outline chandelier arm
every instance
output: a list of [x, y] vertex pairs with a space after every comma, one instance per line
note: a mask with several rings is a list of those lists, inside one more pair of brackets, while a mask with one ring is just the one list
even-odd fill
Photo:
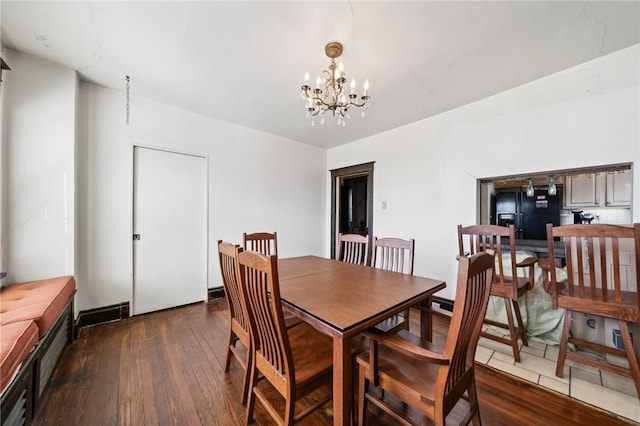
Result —
[[336, 102], [335, 104], [326, 102], [322, 97], [313, 94], [309, 88], [302, 94], [309, 100], [315, 101], [314, 105], [321, 105], [329, 109], [333, 106], [337, 108], [348, 108], [352, 106], [359, 107], [364, 107], [368, 102], [368, 97], [360, 103], [352, 99], [350, 99], [345, 103]]
[[314, 109], [310, 116], [308, 117], [311, 118], [318, 116], [321, 111], [320, 109]]
[[321, 99], [316, 99], [320, 102], [317, 105], [325, 107], [326, 110], [332, 109], [338, 104], [334, 104], [328, 103]]

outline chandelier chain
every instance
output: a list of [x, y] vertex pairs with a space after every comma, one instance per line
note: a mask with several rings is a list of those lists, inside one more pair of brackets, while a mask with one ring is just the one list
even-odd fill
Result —
[[127, 74], [126, 79], [126, 124], [129, 125], [130, 107], [130, 78]]

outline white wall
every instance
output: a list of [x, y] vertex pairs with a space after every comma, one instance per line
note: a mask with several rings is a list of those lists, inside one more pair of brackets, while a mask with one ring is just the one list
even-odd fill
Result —
[[[221, 286], [216, 244], [221, 239], [241, 244], [243, 232], [278, 231], [279, 254], [284, 257], [307, 254], [323, 255], [325, 248], [325, 238], [322, 234], [325, 224], [326, 155], [324, 150], [188, 112], [135, 97], [135, 81], [131, 82], [132, 95], [129, 127], [125, 123], [125, 93], [105, 89], [88, 83], [81, 83], [79, 105], [78, 182], [78, 279], [82, 286], [76, 299], [80, 309], [99, 307], [131, 300], [132, 288], [132, 158], [134, 145], [156, 147], [207, 156], [209, 167], [209, 287]], [[179, 208], [167, 200], [167, 208]]]
[[[327, 154], [328, 170], [374, 160], [374, 228], [376, 236], [393, 236], [416, 239], [415, 274], [447, 280], [448, 288], [441, 292], [442, 297], [453, 298], [457, 266], [455, 260], [457, 249], [456, 225], [477, 223], [477, 179], [490, 177], [629, 162], [633, 162], [633, 219], [640, 222], [640, 94], [638, 81], [640, 57], [640, 46], [629, 48], [463, 107], [412, 124], [329, 150]], [[386, 210], [381, 208], [383, 200], [388, 204]]]
[[3, 182], [2, 201], [2, 248], [3, 268], [8, 274], [2, 284], [75, 273], [74, 253], [75, 217], [74, 213], [75, 197], [75, 176], [74, 161], [75, 139], [75, 109], [77, 86], [77, 79], [75, 71], [38, 58], [7, 49], [5, 59], [12, 69], [3, 73], [2, 94], [2, 178]]
[[3, 82], [2, 205], [4, 266], [10, 275], [2, 284], [74, 272], [78, 281], [77, 309], [83, 310], [130, 300], [132, 289], [132, 152], [134, 144], [174, 149], [208, 156], [209, 164], [210, 210], [209, 253], [209, 287], [221, 284], [214, 250], [217, 239], [240, 242], [242, 231], [278, 230], [281, 256], [329, 253], [329, 175], [328, 170], [374, 160], [374, 228], [377, 236], [391, 235], [416, 239], [416, 274], [445, 279], [450, 285], [441, 295], [452, 298], [455, 280], [456, 224], [476, 222], [476, 182], [479, 178], [624, 162], [634, 162], [633, 219], [640, 222], [640, 153], [638, 64], [640, 47], [635, 46], [481, 101], [326, 152], [316, 148], [134, 97], [135, 80], [132, 85], [131, 126], [124, 125], [124, 94], [82, 82], [78, 92], [76, 72], [30, 56], [10, 51], [7, 58], [12, 68]]

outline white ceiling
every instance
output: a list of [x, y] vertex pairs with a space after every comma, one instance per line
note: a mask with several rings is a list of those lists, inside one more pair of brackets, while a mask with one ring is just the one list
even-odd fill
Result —
[[[516, 1], [386, 1], [286, 1], [115, 2], [111, 1], [33, 2], [1, 0], [0, 4], [1, 40], [2, 46], [43, 57], [77, 70], [83, 80], [124, 92], [126, 75], [131, 76], [131, 95], [150, 99], [309, 144], [329, 148], [401, 126], [461, 106], [640, 42], [640, 2]], [[370, 81], [371, 106], [364, 119], [356, 111], [345, 127], [335, 125], [333, 120], [310, 127], [299, 92], [305, 71], [309, 71], [313, 79], [330, 63], [323, 50], [329, 41], [340, 41], [346, 48], [341, 58], [348, 78]]]

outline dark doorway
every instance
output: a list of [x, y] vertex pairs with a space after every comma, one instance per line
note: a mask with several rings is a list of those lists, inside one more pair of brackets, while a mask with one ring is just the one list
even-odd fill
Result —
[[359, 234], [364, 236], [368, 235], [367, 214], [367, 176], [359, 176], [357, 177], [348, 177], [340, 179], [340, 196], [339, 213], [340, 217], [338, 233], [346, 234]]
[[372, 238], [373, 208], [373, 162], [339, 169], [331, 170], [331, 186], [332, 190], [331, 209], [331, 257], [335, 259], [336, 251], [336, 241], [339, 233], [351, 233], [369, 236], [370, 246]]

